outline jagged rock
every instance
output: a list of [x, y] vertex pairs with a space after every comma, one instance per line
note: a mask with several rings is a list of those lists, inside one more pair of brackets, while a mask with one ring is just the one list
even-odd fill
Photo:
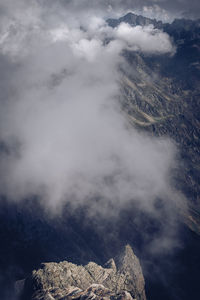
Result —
[[119, 274], [124, 274], [125, 279], [124, 284], [124, 290], [126, 290], [130, 292], [134, 290], [134, 296], [139, 300], [145, 299], [144, 283], [144, 279], [141, 267], [138, 259], [134, 254], [132, 248], [128, 245], [127, 244], [124, 251], [121, 255], [116, 258], [116, 266]]
[[26, 279], [24, 291], [24, 299], [39, 300], [48, 300], [93, 299], [131, 300], [133, 299], [142, 300], [146, 299], [144, 287], [144, 280], [140, 264], [131, 247], [127, 245], [124, 250], [115, 260], [111, 259], [106, 263], [104, 267], [100, 266], [93, 262], [90, 262], [84, 266], [72, 264], [72, 263], [65, 261], [58, 263], [43, 263], [40, 269], [33, 271], [30, 278]]

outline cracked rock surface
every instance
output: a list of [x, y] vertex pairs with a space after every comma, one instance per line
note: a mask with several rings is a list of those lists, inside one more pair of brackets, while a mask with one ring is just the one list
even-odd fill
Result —
[[29, 278], [26, 278], [22, 299], [41, 300], [47, 300], [94, 299], [130, 300], [134, 299], [141, 300], [146, 300], [144, 285], [144, 280], [141, 267], [138, 259], [133, 252], [132, 248], [128, 244], [122, 253], [114, 259], [110, 259], [103, 267], [93, 262], [90, 262], [85, 266], [73, 264], [69, 262], [65, 261], [58, 263], [42, 263], [40, 270], [34, 270]]

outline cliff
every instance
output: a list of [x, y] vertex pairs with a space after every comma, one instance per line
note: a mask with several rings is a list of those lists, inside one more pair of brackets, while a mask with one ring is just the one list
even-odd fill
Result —
[[73, 264], [69, 262], [65, 261], [58, 263], [42, 263], [40, 270], [34, 270], [29, 278], [26, 278], [23, 292], [22, 299], [41, 300], [54, 300], [83, 299], [128, 299], [146, 300], [144, 285], [145, 285], [141, 267], [138, 259], [133, 252], [132, 248], [128, 244], [122, 253], [114, 259], [110, 259], [103, 267], [93, 262], [90, 262], [85, 266]]

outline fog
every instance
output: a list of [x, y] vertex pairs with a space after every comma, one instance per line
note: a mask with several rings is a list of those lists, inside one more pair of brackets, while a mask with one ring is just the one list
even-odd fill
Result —
[[132, 200], [143, 210], [156, 214], [155, 201], [159, 198], [165, 199], [166, 203], [173, 201], [180, 201], [180, 196], [171, 186], [171, 173], [176, 164], [176, 146], [168, 139], [151, 137], [137, 131], [128, 121], [120, 106], [120, 79], [119, 65], [124, 63], [123, 50], [139, 51], [149, 55], [174, 53], [175, 49], [168, 35], [150, 26], [144, 27], [132, 27], [123, 23], [114, 29], [108, 26], [103, 15], [93, 12], [84, 11], [82, 7], [74, 15], [61, 4], [47, 6], [44, 1], [31, 2], [20, 1], [18, 6], [14, 7], [12, 1], [0, 5], [4, 13], [1, 20], [0, 47], [1, 76], [3, 81], [0, 118], [1, 150], [1, 178], [0, 185], [1, 195], [6, 197], [11, 201], [18, 201], [34, 197], [39, 198], [44, 206], [53, 213], [58, 213], [67, 202], [75, 208], [88, 203], [91, 215], [101, 214], [110, 216], [116, 214]]

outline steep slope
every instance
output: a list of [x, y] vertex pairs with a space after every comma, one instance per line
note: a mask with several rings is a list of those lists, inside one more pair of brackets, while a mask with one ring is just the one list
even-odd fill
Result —
[[[97, 220], [86, 220], [87, 206], [71, 214], [70, 206], [62, 217], [54, 220], [48, 218], [33, 198], [25, 203], [9, 203], [1, 201], [1, 211], [0, 237], [1, 241], [0, 258], [1, 271], [0, 276], [0, 299], [12, 300], [11, 292], [13, 285], [13, 281], [25, 277], [33, 268], [38, 269], [41, 261], [58, 261], [66, 260], [78, 264], [86, 264], [91, 260], [98, 264], [103, 264], [105, 260], [114, 255], [127, 242], [131, 244], [145, 267], [144, 272], [147, 284], [147, 291], [149, 299], [169, 299], [178, 300], [195, 299], [200, 292], [198, 280], [199, 276], [200, 262], [199, 258], [200, 244], [199, 238], [183, 226], [180, 236], [182, 249], [174, 254], [166, 253], [160, 255], [154, 254], [150, 255], [149, 250], [152, 240], [156, 240], [159, 234], [165, 234], [162, 230], [164, 224], [169, 222], [164, 213], [162, 220], [156, 220], [149, 216], [140, 214], [134, 207], [128, 207], [121, 212], [118, 220], [101, 220], [99, 227]], [[175, 186], [187, 196], [190, 212], [184, 215], [184, 220], [194, 231], [199, 232], [199, 178], [200, 174], [199, 147], [199, 130], [200, 126], [199, 111], [199, 48], [199, 22], [177, 20], [170, 24], [166, 24], [142, 17], [134, 17], [130, 13], [126, 19], [120, 18], [117, 22], [132, 20], [132, 25], [146, 25], [151, 24], [168, 32], [174, 40], [177, 50], [175, 56], [145, 56], [138, 52], [124, 52], [128, 67], [121, 70], [121, 88], [122, 94], [121, 101], [122, 107], [129, 121], [140, 130], [155, 135], [170, 137], [177, 143], [183, 163], [179, 168], [174, 170]], [[84, 290], [83, 294], [89, 292]]]
[[41, 300], [66, 299], [130, 299], [145, 300], [144, 280], [140, 264], [129, 245], [127, 245], [124, 250], [116, 260], [111, 259], [106, 264], [104, 268], [91, 261], [85, 266], [79, 266], [66, 261], [58, 263], [48, 263], [42, 264], [41, 269], [32, 272], [31, 277], [26, 280], [25, 285], [23, 299]]
[[199, 183], [200, 173], [200, 117], [199, 119], [200, 108], [200, 21], [182, 20], [176, 20], [171, 24], [167, 24], [129, 13], [123, 17], [117, 20], [110, 19], [107, 23], [111, 26], [116, 26], [122, 22], [126, 22], [133, 26], [139, 25], [144, 26], [151, 24], [156, 28], [161, 29], [170, 35], [176, 47], [176, 53], [172, 56], [168, 55], [145, 55], [137, 52], [126, 51], [124, 54], [128, 64], [128, 68], [122, 70], [122, 78], [121, 82], [122, 94], [121, 100], [122, 106], [125, 111], [130, 122], [141, 130], [149, 132], [153, 135], [171, 137], [177, 145], [180, 152], [180, 157], [181, 167], [175, 171], [175, 186], [179, 190], [186, 196], [189, 209], [189, 213], [183, 213], [185, 221], [195, 232], [200, 233], [200, 187]]
[[163, 23], [160, 21], [155, 20], [157, 19], [152, 19], [144, 17], [140, 15], [138, 15], [131, 13], [129, 13], [124, 16], [118, 19], [108, 19], [107, 22], [109, 26], [115, 27], [119, 25], [122, 22], [128, 23], [133, 26], [139, 26], [137, 25], [144, 26], [152, 24], [157, 28], [162, 28]]

